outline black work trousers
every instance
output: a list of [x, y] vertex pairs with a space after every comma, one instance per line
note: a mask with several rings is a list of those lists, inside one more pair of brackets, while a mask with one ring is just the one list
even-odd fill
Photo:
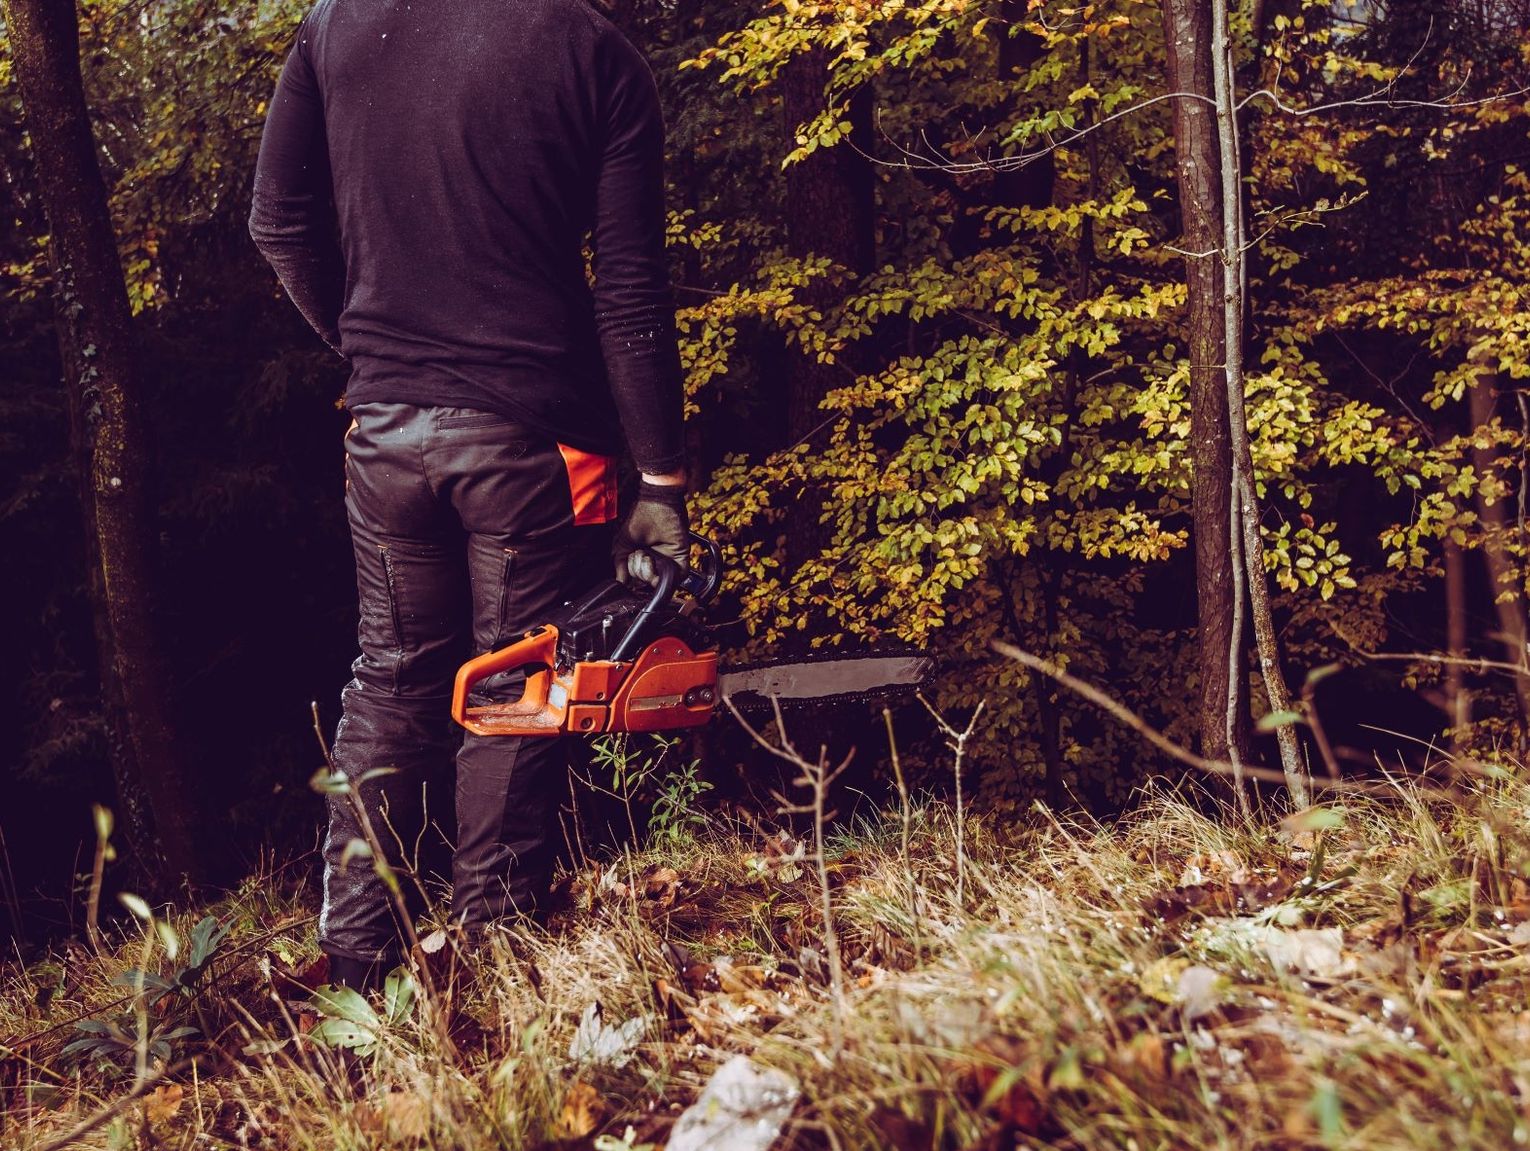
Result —
[[[343, 712], [332, 748], [335, 764], [359, 797], [414, 909], [419, 903], [415, 856], [427, 816], [422, 787], [457, 748], [451, 917], [470, 929], [501, 918], [535, 913], [550, 880], [558, 806], [566, 788], [567, 751], [562, 738], [481, 737], [460, 732], [448, 716], [455, 672], [465, 658], [501, 645], [544, 620], [550, 610], [609, 573], [609, 524], [616, 512], [614, 461], [573, 450], [505, 416], [462, 409], [369, 402], [352, 407], [354, 422], [346, 437], [346, 498], [357, 568], [360, 652], [342, 696]], [[372, 863], [352, 844], [366, 838], [349, 797], [330, 795], [319, 944], [331, 956], [388, 963], [399, 954], [400, 930], [389, 894]], [[428, 819], [440, 823], [443, 805], [429, 803]], [[493, 698], [515, 693], [515, 684], [500, 683]]]

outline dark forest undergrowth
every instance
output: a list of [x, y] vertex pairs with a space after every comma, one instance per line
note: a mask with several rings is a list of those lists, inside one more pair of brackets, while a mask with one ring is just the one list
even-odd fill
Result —
[[[1036, 808], [1023, 822], [991, 820], [927, 802], [831, 833], [822, 844], [768, 827], [708, 827], [565, 875], [548, 930], [500, 930], [470, 950], [442, 932], [426, 934], [415, 976], [400, 971], [371, 999], [323, 991], [307, 860], [251, 878], [236, 895], [205, 909], [157, 909], [108, 928], [99, 951], [79, 942], [0, 977], [0, 1144], [8, 1148], [555, 1148], [625, 1151], [682, 1146], [812, 1148], [1508, 1148], [1524, 1141], [1530, 1121], [1530, 790], [1519, 777], [1477, 778], [1446, 792], [1400, 783], [1278, 821], [1271, 815], [1241, 829], [1166, 790], [1149, 790], [1132, 816], [1110, 825], [1068, 821]], [[732, 1134], [694, 1143], [698, 1114], [678, 1122], [720, 1066], [742, 1055], [732, 1070], [774, 1090]]]

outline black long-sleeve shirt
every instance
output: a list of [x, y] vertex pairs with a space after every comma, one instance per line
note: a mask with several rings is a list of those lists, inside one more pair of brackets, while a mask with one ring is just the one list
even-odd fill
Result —
[[[251, 234], [305, 318], [353, 367], [346, 400], [469, 407], [516, 417], [583, 451], [612, 452], [624, 434], [637, 466], [648, 472], [674, 471], [683, 463], [681, 383], [664, 241], [663, 126], [652, 73], [632, 45], [583, 0], [321, 0], [306, 16], [270, 104], [255, 179]], [[593, 291], [586, 277], [585, 242], [592, 248]]]

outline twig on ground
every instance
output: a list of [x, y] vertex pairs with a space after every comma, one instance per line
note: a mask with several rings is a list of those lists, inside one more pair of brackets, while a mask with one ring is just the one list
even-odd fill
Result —
[[908, 911], [913, 934], [912, 941], [916, 963], [922, 955], [922, 929], [917, 880], [913, 870], [911, 849], [912, 815], [911, 799], [901, 765], [901, 760], [895, 736], [891, 709], [883, 707], [883, 716], [888, 736], [891, 762], [899, 798], [900, 832], [900, 861], [908, 887]]
[[849, 1013], [843, 964], [838, 935], [833, 916], [832, 890], [825, 851], [826, 825], [832, 814], [826, 809], [829, 788], [849, 766], [854, 756], [853, 748], [833, 770], [828, 767], [827, 747], [821, 746], [816, 761], [810, 761], [799, 752], [787, 734], [778, 698], [772, 697], [773, 711], [781, 746], [777, 748], [744, 719], [729, 697], [724, 696], [724, 702], [740, 724], [758, 745], [802, 772], [792, 783], [809, 790], [811, 798], [807, 803], [794, 804], [778, 793], [774, 793], [782, 815], [802, 814], [812, 816], [814, 843], [813, 857], [819, 886], [824, 942], [833, 1003], [832, 1056], [836, 1061], [844, 1049]]
[[958, 907], [964, 906], [965, 877], [965, 816], [962, 778], [966, 745], [984, 708], [986, 701], [979, 701], [965, 728], [959, 732], [946, 721], [921, 693], [918, 698], [937, 723], [954, 754], [955, 806], [956, 833], [955, 838], [956, 902]]
[[1315, 687], [1317, 679], [1310, 673], [1303, 684], [1302, 697], [1306, 721], [1326, 767], [1329, 781], [1339, 780], [1341, 774], [1340, 765], [1321, 721], [1315, 698]]

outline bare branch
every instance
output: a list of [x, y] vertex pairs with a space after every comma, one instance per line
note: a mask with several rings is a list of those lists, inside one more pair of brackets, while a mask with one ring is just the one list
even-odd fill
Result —
[[909, 170], [937, 170], [958, 175], [986, 172], [996, 173], [1017, 170], [1073, 143], [1108, 124], [1159, 103], [1182, 98], [1212, 103], [1208, 98], [1196, 93], [1180, 91], [1147, 98], [1100, 119], [1087, 127], [1072, 132], [1062, 139], [1052, 139], [1049, 133], [1047, 146], [1015, 156], [990, 157], [968, 162], [953, 161], [941, 155], [922, 130], [921, 137], [934, 159], [911, 151], [895, 140], [882, 127], [879, 109], [876, 123], [884, 139], [904, 157], [900, 162], [881, 159], [861, 149], [851, 140], [848, 144], [870, 162], [881, 166]]
[[[1177, 761], [1197, 771], [1224, 777], [1234, 777], [1235, 769], [1229, 762], [1204, 758], [1174, 742], [1115, 699], [1050, 662], [1003, 641], [994, 641], [991, 646], [995, 651], [1035, 672], [1045, 675], [1106, 712], [1125, 726], [1136, 732], [1155, 748]], [[1318, 788], [1345, 793], [1368, 794], [1386, 794], [1394, 789], [1388, 785], [1341, 779], [1312, 779], [1311, 784]], [[1277, 770], [1246, 764], [1241, 768], [1245, 777], [1285, 785], [1285, 774]], [[1420, 789], [1417, 793], [1428, 798], [1457, 799], [1456, 793], [1436, 789]]]

